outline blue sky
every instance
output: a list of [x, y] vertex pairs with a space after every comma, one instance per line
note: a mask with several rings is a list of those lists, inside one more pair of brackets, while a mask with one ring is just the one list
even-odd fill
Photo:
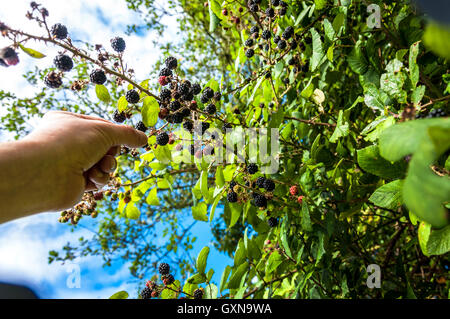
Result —
[[[73, 232], [69, 226], [58, 223], [58, 213], [45, 213], [13, 221], [0, 226], [0, 282], [19, 283], [29, 286], [42, 298], [106, 298], [120, 290], [127, 290], [132, 297], [136, 297], [137, 280], [130, 276], [127, 264], [117, 263], [108, 268], [103, 268], [101, 259], [97, 257], [88, 257], [81, 260], [75, 265], [47, 264], [48, 250], [59, 250], [68, 242], [75, 242], [82, 236], [89, 238], [93, 234], [84, 227], [76, 227]], [[140, 17], [127, 9], [124, 0], [67, 0], [65, 1], [38, 1], [50, 11], [50, 24], [60, 22], [66, 25], [73, 40], [81, 39], [91, 43], [109, 45], [109, 39], [115, 36], [123, 36], [127, 43], [127, 63], [135, 69], [137, 79], [144, 79], [149, 70], [144, 67], [133, 67], [144, 64], [150, 68], [159, 57], [159, 49], [152, 47], [152, 41], [156, 36], [148, 32], [143, 32], [138, 35], [124, 36], [127, 25], [139, 21]], [[27, 46], [45, 53], [47, 57], [41, 60], [34, 60], [23, 54], [19, 56], [21, 61], [18, 66], [1, 69], [0, 89], [13, 92], [22, 97], [30, 96], [41, 89], [41, 84], [35, 87], [31, 86], [23, 79], [22, 74], [36, 65], [40, 67], [49, 67], [57, 50], [49, 48], [40, 43], [31, 43]], [[210, 245], [211, 251], [207, 266], [215, 270], [214, 280], [218, 282], [225, 266], [231, 262], [228, 258], [216, 251], [211, 244], [210, 223], [198, 222], [191, 231], [198, 237], [193, 253], [194, 258], [204, 246]], [[8, 25], [30, 32], [36, 33], [36, 25], [25, 18], [25, 14], [29, 7], [30, 1], [19, 0], [3, 4], [0, 13], [0, 20]], [[80, 268], [81, 274], [80, 288], [68, 288], [67, 282], [74, 268]], [[176, 19], [172, 17], [162, 21], [170, 27], [164, 36], [173, 41], [177, 30]], [[0, 141], [10, 140], [11, 136], [0, 128]], [[9, 45], [4, 39], [0, 37], [0, 48]], [[40, 119], [36, 119], [29, 123], [32, 128]], [[3, 112], [0, 104], [0, 117]]]

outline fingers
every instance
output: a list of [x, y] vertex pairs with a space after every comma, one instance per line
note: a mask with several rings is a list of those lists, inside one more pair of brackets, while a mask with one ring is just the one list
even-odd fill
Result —
[[64, 111], [49, 111], [44, 115], [44, 119], [45, 117], [58, 116], [69, 116], [76, 117], [81, 119], [92, 120], [101, 121], [107, 123], [111, 123], [111, 122], [102, 118], [98, 117], [90, 116], [82, 114], [80, 114]]
[[116, 168], [117, 166], [117, 162], [114, 156], [109, 155], [105, 155], [99, 162], [97, 165], [100, 170], [104, 173], [109, 173], [113, 172]]
[[110, 177], [109, 173], [106, 173], [101, 170], [98, 165], [96, 165], [87, 171], [87, 179], [93, 183], [98, 188], [96, 189], [101, 189], [103, 186], [107, 184], [110, 178]]
[[145, 133], [135, 129], [129, 126], [123, 125], [118, 125], [111, 123], [102, 123], [101, 127], [104, 131], [111, 139], [113, 141], [113, 145], [125, 145], [131, 148], [141, 147], [147, 144], [148, 138]]

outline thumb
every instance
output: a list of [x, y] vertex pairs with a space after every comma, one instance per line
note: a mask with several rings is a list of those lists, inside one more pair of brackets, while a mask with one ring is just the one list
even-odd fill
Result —
[[135, 148], [145, 146], [148, 142], [148, 137], [144, 132], [137, 130], [130, 126], [124, 125], [119, 125], [111, 123], [106, 123], [106, 122], [101, 125], [104, 131], [111, 140], [113, 144], [112, 146], [119, 145], [125, 145], [131, 148]]

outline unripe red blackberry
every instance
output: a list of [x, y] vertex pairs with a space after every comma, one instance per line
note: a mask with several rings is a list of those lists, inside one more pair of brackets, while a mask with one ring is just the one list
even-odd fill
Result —
[[51, 27], [50, 32], [52, 35], [54, 37], [61, 40], [66, 38], [68, 34], [67, 29], [65, 26], [59, 23], [55, 24]]
[[151, 297], [156, 298], [159, 296], [159, 292], [155, 290], [153, 292], [152, 290]]
[[161, 86], [164, 86], [168, 84], [169, 83], [168, 78], [167, 76], [160, 76], [158, 81]]
[[294, 185], [290, 187], [289, 191], [292, 196], [294, 196], [298, 194], [298, 187], [295, 185]]
[[159, 267], [158, 268], [159, 273], [162, 275], [168, 275], [170, 272], [170, 266], [166, 263], [160, 263]]
[[236, 194], [234, 191], [229, 191], [227, 194], [227, 201], [231, 203], [237, 202], [238, 198], [237, 192]]
[[247, 167], [247, 171], [248, 173], [253, 175], [254, 174], [258, 171], [258, 166], [254, 163], [250, 163]]
[[208, 114], [212, 115], [216, 113], [216, 106], [213, 104], [209, 104], [205, 109], [205, 110]]
[[114, 51], [119, 52], [119, 53], [124, 51], [126, 47], [126, 44], [124, 39], [120, 37], [116, 37], [110, 40], [111, 46], [112, 47]]
[[94, 196], [93, 194], [94, 199], [98, 201], [98, 200], [102, 200], [104, 196], [102, 195], [104, 195], [103, 192], [96, 192], [95, 194], [94, 192]]
[[162, 146], [166, 145], [169, 141], [169, 137], [167, 133], [166, 132], [162, 132], [158, 134], [156, 138], [156, 141], [158, 145]]
[[120, 112], [117, 110], [116, 109], [113, 115], [113, 118], [115, 122], [119, 123], [123, 123], [125, 121], [126, 117], [124, 113], [125, 112]]
[[160, 109], [158, 116], [161, 119], [165, 119], [169, 114], [169, 110], [166, 108], [164, 107]]
[[96, 69], [90, 73], [90, 80], [92, 83], [101, 85], [105, 83], [107, 79], [104, 71], [100, 69]]
[[228, 10], [226, 8], [222, 10], [222, 14], [225, 16], [229, 15], [228, 14]]
[[125, 196], [123, 200], [124, 200], [124, 203], [129, 203], [131, 201], [131, 197], [129, 196]]
[[302, 195], [298, 197], [297, 200], [299, 204], [302, 204], [304, 196], [302, 196]]
[[177, 61], [178, 60], [174, 57], [171, 56], [169, 57], [165, 60], [165, 63], [166, 67], [172, 70], [176, 68], [178, 64]]
[[194, 300], [195, 299], [202, 299], [203, 297], [203, 289], [199, 288], [200, 289], [196, 289], [193, 293]]
[[45, 76], [44, 81], [44, 82], [48, 87], [53, 88], [58, 88], [62, 85], [62, 81], [61, 77], [57, 72], [53, 71], [51, 71]]
[[140, 96], [138, 92], [136, 90], [132, 89], [128, 91], [127, 92], [125, 96], [127, 101], [127, 102], [131, 104], [135, 104], [139, 102], [140, 98]]
[[277, 226], [278, 224], [278, 219], [273, 217], [270, 217], [267, 222], [268, 222], [269, 227], [271, 227], [272, 228]]
[[140, 296], [141, 299], [149, 299], [151, 298], [152, 290], [150, 288], [146, 287], [143, 287], [145, 288], [141, 291]]
[[70, 71], [73, 67], [73, 62], [71, 58], [67, 55], [61, 54], [54, 58], [54, 63], [57, 68], [61, 71], [66, 72]]
[[140, 131], [145, 132], [146, 132], [148, 128], [145, 125], [142, 121], [140, 121], [136, 124], [135, 128]]

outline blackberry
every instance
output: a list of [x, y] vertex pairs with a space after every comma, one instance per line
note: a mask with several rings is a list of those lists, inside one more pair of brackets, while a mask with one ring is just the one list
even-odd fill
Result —
[[203, 103], [204, 104], [208, 103], [210, 99], [206, 96], [204, 95], [202, 95], [200, 100], [202, 104]]
[[255, 183], [250, 181], [246, 181], [245, 186], [250, 188], [254, 188], [255, 187]]
[[54, 58], [54, 63], [57, 68], [61, 71], [66, 72], [70, 71], [73, 67], [73, 62], [71, 58], [67, 55], [61, 54]]
[[165, 60], [165, 63], [166, 67], [172, 70], [176, 68], [178, 66], [177, 59], [174, 57], [171, 56], [169, 57]]
[[291, 49], [293, 49], [297, 48], [298, 44], [294, 39], [290, 44]]
[[250, 32], [251, 34], [258, 33], [259, 33], [259, 29], [258, 26], [254, 26], [250, 28]]
[[266, 179], [263, 183], [263, 188], [270, 192], [274, 190], [275, 189], [275, 185], [274, 181], [273, 181], [270, 179]]
[[231, 203], [233, 203], [237, 202], [238, 198], [237, 192], [236, 194], [234, 191], [231, 191], [227, 193], [227, 201]]
[[284, 16], [287, 12], [287, 8], [286, 7], [282, 7], [279, 11], [279, 15], [282, 16]]
[[275, 12], [274, 9], [269, 7], [270, 8], [267, 8], [265, 12], [266, 16], [271, 17], [269, 18], [273, 18], [275, 16]]
[[281, 39], [280, 36], [276, 35], [273, 40], [273, 41], [276, 45]]
[[254, 44], [254, 43], [253, 39], [250, 38], [246, 40], [244, 44], [245, 46], [250, 47]]
[[191, 112], [189, 108], [185, 108], [181, 111], [183, 115], [183, 117], [187, 117], [190, 116]]
[[285, 40], [280, 40], [277, 45], [277, 46], [280, 50], [284, 50], [287, 46], [287, 44]]
[[227, 129], [232, 129], [232, 125], [229, 123], [224, 123], [222, 127], [223, 132], [226, 133]]
[[214, 94], [214, 91], [209, 87], [205, 87], [203, 91], [202, 95], [207, 97], [209, 99], [213, 98]]
[[62, 81], [61, 76], [57, 73], [53, 71], [52, 71], [48, 73], [44, 79], [44, 82], [48, 87], [53, 88], [58, 88], [62, 85]]
[[245, 53], [245, 55], [249, 58], [253, 57], [255, 52], [254, 51], [253, 49], [248, 49]]
[[274, 218], [275, 217], [270, 217], [267, 222], [268, 222], [269, 227], [271, 227], [272, 228], [277, 226], [278, 224], [278, 219]]
[[257, 4], [253, 4], [251, 5], [250, 5], [249, 9], [250, 11], [255, 13], [256, 12], [259, 10], [259, 6]]
[[220, 91], [216, 91], [218, 92], [215, 92], [213, 98], [215, 99], [213, 100], [219, 101], [220, 101], [220, 100], [222, 96]]
[[266, 181], [266, 178], [264, 177], [258, 177], [256, 181], [256, 186], [260, 188], [261, 188], [265, 187], [263, 186], [265, 181]]
[[140, 121], [136, 124], [135, 128], [140, 131], [145, 132], [147, 131], [147, 127], [145, 125], [142, 121]]
[[106, 80], [106, 76], [103, 70], [99, 69], [95, 69], [95, 70], [91, 72], [90, 76], [90, 80], [92, 83], [101, 85], [105, 83], [107, 79]]
[[160, 93], [159, 96], [161, 99], [161, 100], [165, 101], [169, 101], [171, 98], [171, 91], [169, 89], [163, 88]]
[[235, 181], [231, 181], [229, 185], [229, 187], [232, 191], [233, 189], [237, 184]]
[[446, 116], [446, 111], [440, 108], [438, 109], [432, 109], [427, 116], [427, 118], [437, 118]]
[[114, 51], [119, 52], [119, 53], [124, 51], [126, 47], [126, 44], [124, 39], [120, 37], [116, 37], [110, 40], [111, 46], [112, 47]]
[[173, 99], [177, 100], [181, 99], [182, 96], [181, 95], [178, 91], [173, 91], [171, 95]]
[[146, 287], [141, 291], [140, 296], [140, 298], [143, 299], [149, 299], [151, 298], [152, 290], [150, 288]]
[[269, 44], [267, 44], [264, 46], [264, 50], [267, 51], [268, 51], [270, 47]]
[[265, 30], [261, 33], [263, 34], [261, 35], [264, 40], [266, 40], [270, 39], [272, 35], [270, 31], [269, 30]]
[[191, 88], [191, 86], [190, 82], [182, 82], [177, 89], [177, 90], [181, 95], [185, 95], [189, 93]]
[[201, 289], [196, 289], [193, 293], [194, 300], [195, 299], [202, 299], [203, 297], [203, 290]]
[[193, 93], [189, 91], [187, 94], [181, 96], [181, 98], [182, 100], [188, 102], [186, 101], [191, 101], [195, 98], [194, 97]]
[[126, 117], [124, 113], [125, 112], [120, 112], [117, 110], [116, 109], [113, 115], [113, 118], [115, 122], [119, 123], [123, 123], [125, 121]]
[[201, 88], [200, 84], [196, 83], [192, 85], [191, 90], [192, 94], [196, 95], [200, 93], [201, 92]]
[[[168, 275], [170, 272], [170, 266], [166, 263], [160, 263], [160, 264], [158, 268], [159, 273], [162, 275]], [[164, 133], [164, 134], [168, 135], [165, 133]]]
[[127, 91], [126, 96], [125, 96], [128, 103], [134, 104], [138, 103], [140, 99], [140, 95], [139, 94], [136, 90], [132, 89], [132, 90]]
[[206, 122], [200, 122], [196, 124], [195, 130], [199, 135], [203, 135], [208, 128], [209, 130], [210, 124]]
[[169, 275], [165, 275], [163, 281], [164, 285], [167, 286], [173, 284], [175, 281], [174, 276], [171, 274], [167, 274]]
[[285, 30], [282, 35], [283, 39], [284, 39], [288, 40], [287, 39], [291, 38], [294, 33], [294, 30], [292, 26], [288, 26]]
[[281, 0], [279, 3], [279, 5], [283, 7], [283, 8], [287, 8], [287, 3]]
[[267, 205], [267, 201], [266, 197], [260, 194], [256, 194], [254, 198], [254, 202], [255, 206], [260, 207], [266, 207]]
[[192, 131], [193, 127], [193, 123], [190, 121], [184, 121], [183, 124], [183, 128], [188, 131]]
[[[169, 141], [169, 136], [166, 132], [162, 132], [158, 134], [156, 138], [156, 141], [158, 145], [162, 146], [166, 145]], [[160, 268], [161, 270], [161, 265]]]
[[168, 83], [168, 78], [165, 76], [160, 76], [158, 80], [158, 81], [161, 86], [164, 86], [168, 84], [169, 82]]
[[211, 115], [215, 114], [216, 110], [216, 106], [214, 104], [210, 104], [206, 107], [205, 111], [209, 114]]
[[279, 6], [280, 4], [280, 0], [272, 0], [271, 2], [273, 6]]
[[160, 70], [159, 76], [172, 76], [172, 74], [173, 74], [171, 69], [167, 68], [164, 68]]
[[164, 107], [162, 107], [159, 112], [158, 117], [161, 119], [165, 119], [169, 114], [170, 113], [168, 109]]
[[50, 32], [54, 37], [61, 40], [66, 38], [68, 34], [66, 26], [63, 25], [59, 23], [52, 25]]
[[295, 65], [296, 61], [294, 58], [291, 58], [288, 62], [288, 63], [290, 66]]
[[173, 117], [173, 122], [177, 124], [179, 124], [183, 122], [183, 119], [184, 117], [182, 112], [177, 112], [172, 115]]
[[283, 81], [284, 84], [287, 85], [290, 83], [290, 82], [289, 78], [284, 78]]
[[254, 163], [250, 163], [247, 167], [247, 171], [248, 173], [253, 175], [254, 174], [258, 171], [258, 166]]
[[176, 111], [180, 109], [182, 105], [181, 104], [179, 101], [175, 100], [171, 102], [170, 101], [169, 108], [170, 110], [175, 112]]

